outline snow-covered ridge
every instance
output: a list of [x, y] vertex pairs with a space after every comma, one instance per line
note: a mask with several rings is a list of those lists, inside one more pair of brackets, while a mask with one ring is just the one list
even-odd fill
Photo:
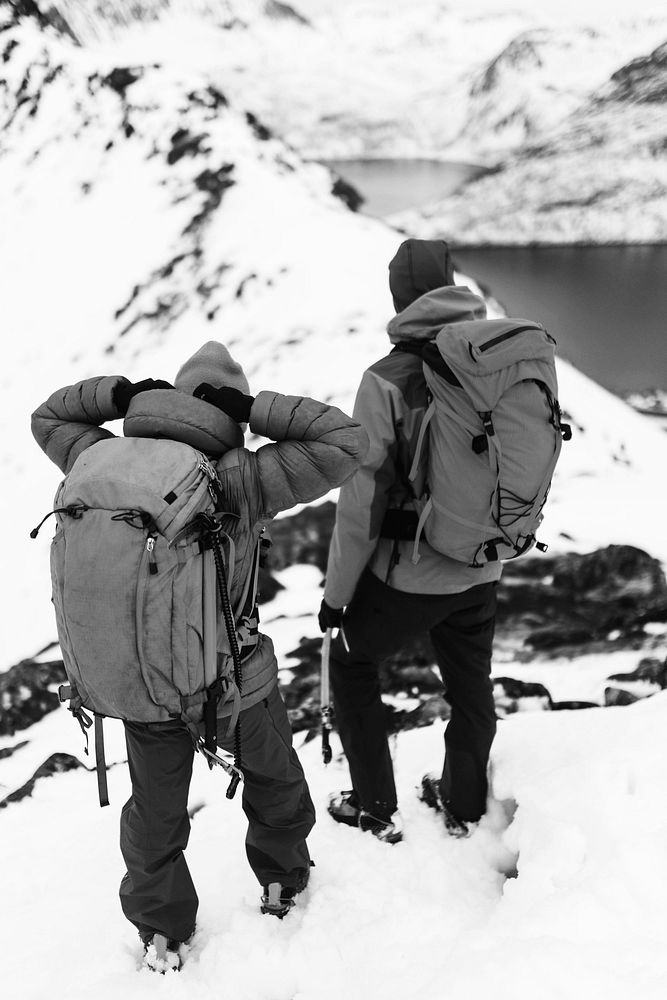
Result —
[[84, 45], [124, 36], [124, 28], [142, 28], [141, 43], [158, 53], [174, 48], [172, 25], [180, 23], [179, 57], [185, 61], [209, 46], [208, 36], [223, 30], [234, 37], [233, 54], [222, 45], [216, 68], [219, 83], [234, 100], [240, 100], [305, 155], [318, 159], [395, 156], [465, 158], [490, 163], [562, 121], [618, 68], [656, 47], [667, 35], [667, 18], [643, 4], [631, 11], [605, 8], [603, 17], [584, 3], [578, 16], [555, 17], [547, 5], [501, 9], [494, 2], [441, 4], [438, 0], [417, 0], [406, 9], [369, 0], [343, 0], [334, 4], [315, 0], [299, 0], [291, 5], [270, 0], [212, 2], [208, 0], [115, 0], [92, 9], [78, 0], [57, 0], [49, 7]]

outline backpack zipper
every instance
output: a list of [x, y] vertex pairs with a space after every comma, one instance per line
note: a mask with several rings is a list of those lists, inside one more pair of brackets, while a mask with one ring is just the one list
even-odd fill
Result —
[[157, 574], [158, 568], [154, 552], [156, 540], [156, 536], [150, 533], [147, 539], [145, 548], [148, 553], [149, 563], [149, 571], [151, 575]]
[[499, 335], [482, 344], [478, 348], [479, 352], [482, 353], [494, 346], [523, 332], [530, 330], [540, 330], [543, 328], [532, 325], [523, 325], [525, 326], [518, 327]]

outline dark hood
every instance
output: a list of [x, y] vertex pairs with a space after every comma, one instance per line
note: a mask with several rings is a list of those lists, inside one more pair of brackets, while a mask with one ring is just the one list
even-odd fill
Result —
[[404, 241], [389, 264], [389, 284], [396, 311], [400, 312], [425, 293], [444, 286], [454, 284], [454, 270], [448, 245], [444, 240], [427, 240], [411, 238]]

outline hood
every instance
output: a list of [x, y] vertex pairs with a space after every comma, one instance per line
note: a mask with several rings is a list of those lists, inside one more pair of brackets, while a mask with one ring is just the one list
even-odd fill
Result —
[[486, 304], [480, 296], [474, 293], [466, 286], [446, 286], [428, 292], [414, 301], [388, 323], [387, 330], [390, 341], [394, 344], [409, 341], [426, 341], [433, 340], [441, 328], [447, 324], [486, 318]]
[[425, 293], [441, 287], [454, 284], [454, 268], [448, 245], [444, 239], [430, 240], [410, 238], [403, 242], [389, 264], [389, 284], [396, 312], [400, 312]]

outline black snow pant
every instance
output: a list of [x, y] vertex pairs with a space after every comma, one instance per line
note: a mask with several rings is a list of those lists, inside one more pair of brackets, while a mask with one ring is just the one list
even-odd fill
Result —
[[[191, 736], [180, 722], [145, 724], [127, 722], [125, 728], [132, 793], [121, 814], [120, 847], [127, 869], [120, 886], [121, 909], [146, 941], [155, 931], [182, 942], [194, 931], [199, 900], [184, 856], [191, 828], [187, 807], [194, 752]], [[283, 700], [276, 686], [266, 699], [241, 713], [242, 758], [244, 775], [242, 805], [248, 820], [246, 851], [249, 862], [261, 886], [276, 881], [293, 887], [310, 864], [306, 839], [315, 822], [315, 811], [301, 765], [292, 744], [292, 733]], [[226, 751], [233, 751], [233, 737], [221, 744]]]
[[387, 736], [386, 715], [381, 698], [380, 667], [383, 660], [399, 651], [410, 639], [428, 632], [432, 641], [452, 714], [445, 731], [445, 756], [440, 785], [442, 795], [458, 818], [474, 822], [486, 809], [488, 758], [497, 726], [490, 670], [496, 607], [496, 583], [480, 584], [460, 593], [448, 595], [411, 594], [388, 586], [366, 569], [345, 614], [342, 628], [350, 651], [346, 649], [340, 631], [332, 643], [330, 669], [336, 723], [349, 767], [356, 800], [362, 808], [383, 818], [391, 815], [397, 807], [396, 789]]

